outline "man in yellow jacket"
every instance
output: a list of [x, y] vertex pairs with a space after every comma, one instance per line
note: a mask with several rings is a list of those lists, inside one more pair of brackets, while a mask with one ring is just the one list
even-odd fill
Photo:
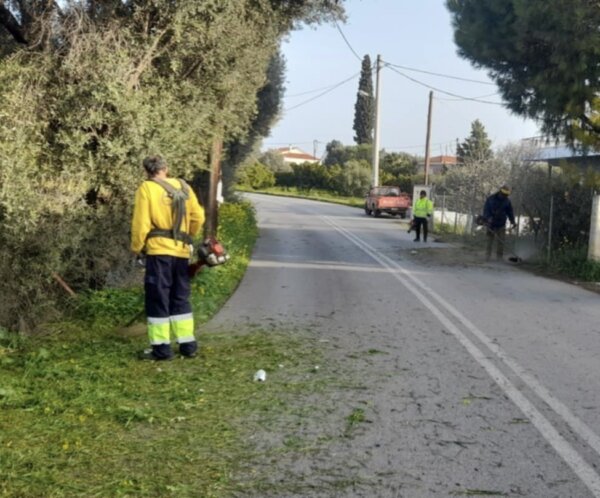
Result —
[[427, 243], [428, 231], [428, 220], [433, 214], [433, 202], [427, 198], [427, 193], [425, 190], [421, 190], [419, 199], [414, 202], [413, 207], [413, 213], [416, 235], [414, 241], [416, 242], [420, 241], [421, 225], [423, 228], [423, 241]]
[[190, 280], [188, 268], [192, 238], [200, 232], [205, 221], [204, 210], [200, 205], [194, 192], [183, 180], [168, 178], [168, 169], [166, 161], [158, 155], [145, 158], [143, 163], [148, 179], [137, 189], [131, 229], [131, 250], [135, 255], [146, 254], [145, 292], [145, 303], [148, 331], [151, 348], [142, 352], [141, 359], [166, 360], [173, 358], [170, 339], [172, 333], [179, 346], [179, 353], [186, 358], [194, 357], [197, 351], [192, 310], [190, 302]]

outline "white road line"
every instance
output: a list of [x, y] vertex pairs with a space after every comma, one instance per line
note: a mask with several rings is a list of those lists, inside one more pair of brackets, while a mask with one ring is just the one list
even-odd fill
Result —
[[[547, 441], [578, 476], [596, 497], [600, 498], [600, 476], [532, 403], [486, 356], [484, 352], [475, 345], [428, 297], [435, 299], [442, 307], [459, 321], [488, 347], [518, 377], [541, 398], [581, 437], [597, 451], [598, 437], [584, 422], [579, 419], [563, 404], [559, 401], [544, 387], [526, 372], [459, 312], [431, 289], [423, 284], [399, 264], [377, 250], [348, 230], [338, 225], [329, 217], [319, 216], [328, 224], [379, 263], [423, 304], [456, 338], [471, 355], [487, 372], [515, 404], [533, 424]], [[423, 292], [408, 284], [406, 278], [420, 288]]]
[[370, 266], [365, 265], [363, 266], [346, 264], [334, 263], [304, 261], [266, 260], [252, 259], [249, 265], [250, 267], [263, 268], [284, 268], [295, 269], [318, 270], [346, 271], [350, 272], [381, 273], [387, 273], [389, 270], [374, 265]]

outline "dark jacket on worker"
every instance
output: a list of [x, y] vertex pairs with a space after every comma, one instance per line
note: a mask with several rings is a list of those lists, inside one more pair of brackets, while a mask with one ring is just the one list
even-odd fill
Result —
[[514, 215], [511, 202], [508, 196], [503, 195], [499, 192], [490, 196], [489, 196], [484, 205], [484, 217], [490, 228], [495, 229], [504, 227], [508, 218], [513, 226], [515, 223]]

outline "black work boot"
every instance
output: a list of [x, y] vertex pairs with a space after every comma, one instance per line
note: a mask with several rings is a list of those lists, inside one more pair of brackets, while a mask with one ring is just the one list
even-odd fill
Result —
[[197, 341], [190, 341], [192, 342], [187, 342], [179, 344], [179, 351], [181, 355], [185, 358], [192, 358], [196, 357], [197, 353], [198, 346], [197, 345]]
[[141, 352], [137, 357], [141, 360], [162, 361], [171, 360], [173, 359], [173, 355], [170, 344], [161, 344], [159, 345], [153, 345], [151, 349], [147, 349]]

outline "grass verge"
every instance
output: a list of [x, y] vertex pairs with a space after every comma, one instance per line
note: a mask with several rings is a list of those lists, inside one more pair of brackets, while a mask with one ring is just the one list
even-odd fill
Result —
[[[257, 332], [242, 336], [203, 335], [200, 358], [159, 363], [135, 361], [134, 356], [140, 341], [107, 334], [92, 336], [82, 331], [69, 334], [69, 342], [60, 337], [29, 342], [16, 351], [7, 346], [1, 349], [0, 370], [3, 382], [0, 392], [0, 467], [4, 476], [0, 483], [0, 495], [8, 497], [142, 496], [147, 497], [226, 497], [236, 486], [234, 476], [240, 463], [247, 462], [251, 452], [242, 435], [252, 433], [252, 427], [286, 410], [292, 396], [315, 389], [316, 377], [305, 375], [319, 353], [308, 344], [281, 334]], [[253, 374], [259, 367], [267, 371], [267, 383], [253, 382]]]
[[278, 196], [301, 198], [350, 206], [354, 207], [363, 208], [365, 202], [364, 198], [358, 197], [348, 197], [340, 196], [328, 191], [322, 190], [309, 190], [311, 191], [300, 190], [295, 187], [286, 188], [280, 187], [274, 187], [257, 190], [242, 186], [238, 186], [237, 191], [244, 192], [257, 193]]

